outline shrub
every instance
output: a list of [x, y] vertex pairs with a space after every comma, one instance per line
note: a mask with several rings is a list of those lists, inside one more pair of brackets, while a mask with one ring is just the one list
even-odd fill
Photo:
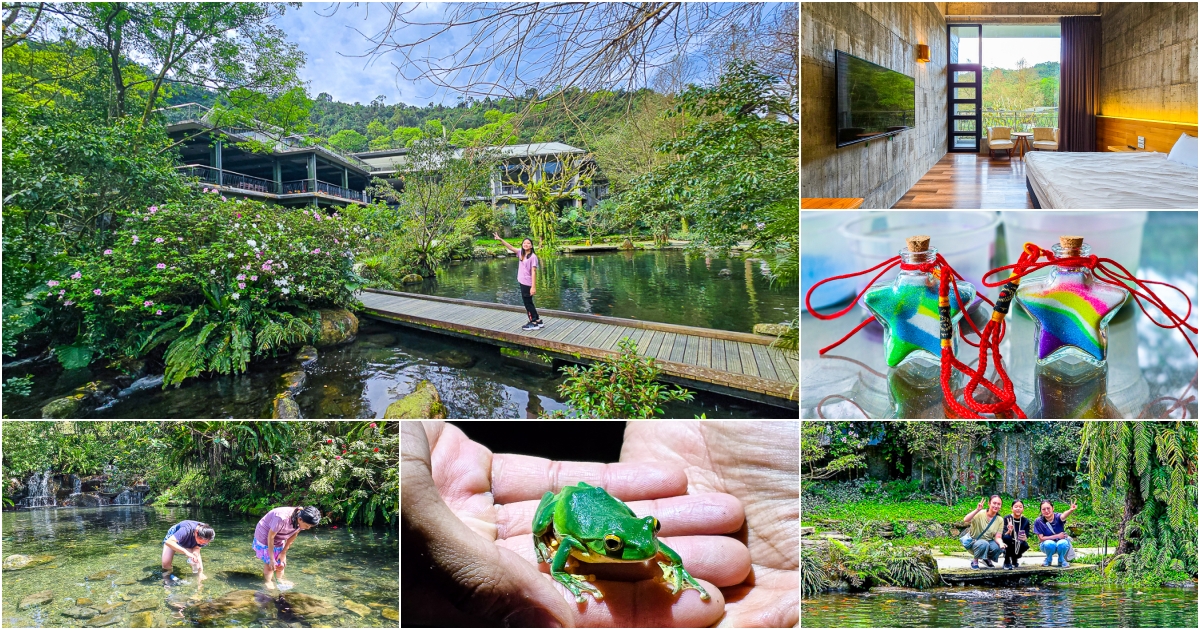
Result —
[[896, 480], [887, 482], [883, 484], [883, 490], [892, 500], [901, 500], [906, 499], [919, 490], [919, 482], [912, 480]]
[[558, 390], [567, 397], [571, 410], [570, 415], [556, 411], [552, 417], [646, 419], [665, 413], [658, 405], [670, 401], [687, 401], [692, 399], [693, 393], [677, 386], [672, 391], [656, 381], [659, 371], [653, 360], [638, 356], [636, 343], [626, 337], [618, 342], [620, 353], [619, 357], [598, 362], [590, 367], [567, 366], [560, 369], [568, 377]]
[[50, 303], [75, 315], [82, 332], [74, 345], [56, 348], [65, 367], [85, 366], [96, 355], [140, 357], [165, 346], [166, 386], [209, 371], [225, 374], [244, 372], [252, 355], [273, 354], [314, 338], [319, 329], [315, 308], [351, 306], [360, 280], [352, 271], [351, 228], [335, 213], [327, 218], [316, 210], [288, 208], [242, 200], [228, 202], [211, 193], [185, 203], [163, 204], [136, 213], [126, 227], [116, 232], [114, 245], [78, 258], [71, 274], [51, 279]]

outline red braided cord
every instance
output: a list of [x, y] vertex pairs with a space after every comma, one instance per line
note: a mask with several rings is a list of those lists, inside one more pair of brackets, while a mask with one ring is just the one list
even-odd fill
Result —
[[[1020, 262], [992, 270], [983, 276], [982, 282], [985, 286], [994, 287], [1004, 284], [1014, 278], [1023, 277], [1040, 269], [1054, 265], [1086, 267], [1094, 272], [1094, 276], [1097, 280], [1129, 291], [1140, 309], [1156, 326], [1166, 329], [1173, 328], [1179, 329], [1191, 349], [1197, 354], [1197, 349], [1184, 330], [1197, 334], [1197, 328], [1187, 323], [1192, 311], [1190, 297], [1182, 290], [1166, 282], [1138, 279], [1119, 263], [1114, 260], [1095, 256], [1056, 258], [1051, 250], [1042, 249], [1031, 243], [1026, 243], [1022, 260], [1027, 252], [1032, 255], [1033, 262], [1024, 265]], [[1180, 317], [1155, 294], [1148, 284], [1160, 284], [1175, 290], [1183, 296], [1188, 306], [1186, 316]], [[1159, 322], [1147, 312], [1142, 300], [1148, 302], [1167, 316], [1171, 323], [1165, 324]], [[1013, 274], [1007, 279], [994, 283], [987, 280], [989, 276], [1002, 270], [1012, 270]], [[1124, 284], [1122, 280], [1130, 282], [1145, 290], [1146, 294]], [[1042, 256], [1048, 259], [1044, 262], [1036, 262]], [[1115, 266], [1123, 275], [1107, 266]]]

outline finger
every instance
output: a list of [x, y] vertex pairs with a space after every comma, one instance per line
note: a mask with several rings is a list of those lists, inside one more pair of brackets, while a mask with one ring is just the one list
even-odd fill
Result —
[[566, 485], [572, 485], [582, 481], [605, 488], [611, 495], [623, 500], [641, 500], [681, 495], [686, 493], [688, 479], [681, 469], [672, 465], [653, 463], [625, 464], [621, 463], [607, 464], [588, 462], [562, 462], [530, 456], [509, 454], [497, 454], [492, 459], [492, 490], [496, 504], [505, 504], [528, 500], [540, 500], [545, 492], [556, 492]]
[[707, 627], [716, 622], [724, 612], [724, 596], [714, 585], [699, 580], [711, 598], [706, 601], [702, 600], [698, 591], [690, 588], [674, 595], [663, 583], [645, 580], [637, 582], [599, 581], [594, 583], [603, 594], [603, 599], [596, 601], [591, 595], [585, 595], [585, 602], [578, 604], [568, 590], [555, 582], [556, 586], [576, 610], [576, 625], [582, 627], [600, 626], [605, 627]]
[[[747, 547], [735, 539], [722, 536], [682, 536], [662, 539], [664, 543], [679, 554], [687, 571], [697, 578], [707, 580], [720, 586], [731, 586], [741, 583], [750, 571], [750, 557]], [[650, 564], [648, 570], [645, 562], [620, 562], [616, 563], [580, 563], [579, 573], [600, 574], [604, 577], [634, 580], [653, 578], [661, 573], [656, 564]], [[536, 562], [532, 535], [497, 541], [498, 545], [513, 551], [530, 562]], [[549, 564], [541, 562], [537, 567], [544, 573], [549, 574]]]
[[[640, 517], [651, 515], [657, 518], [661, 525], [660, 536], [682, 536], [731, 533], [740, 529], [744, 520], [744, 512], [740, 501], [731, 495], [722, 493], [703, 493], [643, 501], [629, 501], [628, 506]], [[532, 521], [538, 505], [537, 501], [524, 501], [496, 506], [496, 523], [499, 539], [532, 534]]]

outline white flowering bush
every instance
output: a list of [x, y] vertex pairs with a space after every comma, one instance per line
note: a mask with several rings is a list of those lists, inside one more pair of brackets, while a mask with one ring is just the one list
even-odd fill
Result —
[[316, 308], [351, 306], [361, 279], [352, 271], [353, 253], [348, 240], [353, 230], [341, 216], [310, 208], [290, 208], [244, 200], [227, 200], [215, 194], [202, 194], [194, 201], [150, 207], [137, 212], [115, 236], [115, 245], [78, 260], [77, 268], [68, 277], [47, 279], [48, 299], [78, 312], [87, 346], [78, 350], [92, 356], [140, 357], [162, 352], [166, 375], [164, 386], [207, 372], [232, 373], [244, 371], [252, 355], [272, 354], [313, 338], [318, 330]]

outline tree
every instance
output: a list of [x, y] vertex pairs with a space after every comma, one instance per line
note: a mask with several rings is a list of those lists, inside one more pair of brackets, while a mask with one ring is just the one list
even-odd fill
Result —
[[865, 457], [861, 451], [866, 442], [865, 436], [861, 436], [853, 429], [841, 430], [840, 423], [830, 422], [806, 422], [802, 424], [801, 441], [801, 480], [820, 480], [829, 479], [843, 472], [866, 468]]
[[[277, 93], [299, 86], [298, 70], [304, 61], [304, 55], [272, 21], [287, 9], [284, 4], [228, 3], [136, 3], [115, 2], [111, 3], [71, 3], [60, 5], [47, 4], [56, 21], [83, 37], [104, 52], [114, 94], [110, 112], [117, 117], [127, 114], [127, 97], [132, 89], [144, 93], [140, 124], [147, 125], [165, 83], [170, 82], [206, 87], [225, 93], [240, 89]], [[137, 59], [140, 65], [130, 65], [130, 59]]]
[[969, 489], [966, 483], [969, 479], [970, 456], [990, 430], [988, 423], [969, 421], [943, 421], [931, 422], [903, 421], [900, 426], [900, 437], [914, 457], [922, 456], [933, 464], [942, 488], [943, 497], [947, 505], [954, 505], [963, 490]]
[[396, 208], [392, 211], [396, 228], [393, 241], [402, 244], [403, 249], [412, 253], [419, 268], [428, 276], [463, 239], [468, 239], [477, 231], [476, 216], [464, 203], [465, 198], [485, 194], [495, 155], [486, 151], [459, 152], [445, 139], [426, 128], [425, 138], [411, 144], [403, 177], [403, 191], [395, 196]]
[[368, 140], [365, 136], [352, 129], [343, 129], [328, 138], [328, 142], [333, 148], [348, 152], [355, 152], [365, 150]]
[[[525, 207], [528, 213], [535, 246], [550, 255], [556, 248], [556, 229], [559, 222], [559, 205], [564, 200], [577, 200], [582, 194], [582, 190], [591, 185], [596, 163], [590, 154], [565, 154], [556, 156], [535, 155], [519, 160], [520, 170], [505, 170], [504, 184], [523, 187], [525, 195], [524, 199], [513, 199], [514, 203]], [[528, 177], [528, 181], [512, 178], [512, 173], [520, 172]]]
[[1115, 422], [1087, 422], [1083, 428], [1079, 462], [1086, 455], [1092, 500], [1097, 512], [1103, 508], [1104, 485], [1109, 482], [1113, 492], [1124, 495], [1124, 509], [1118, 528], [1118, 546], [1107, 572], [1124, 567], [1130, 580], [1162, 581], [1171, 574], [1196, 576], [1196, 473], [1197, 425], [1195, 421], [1153, 422], [1145, 421], [1119, 421]]
[[788, 96], [779, 90], [779, 80], [758, 70], [754, 63], [736, 63], [729, 65], [717, 84], [709, 87], [691, 86], [680, 95], [675, 115], [689, 114], [693, 119], [681, 139], [661, 144], [659, 150], [680, 155], [680, 160], [668, 163], [634, 182], [633, 188], [640, 199], [677, 199], [682, 203], [682, 213], [693, 219], [695, 239], [711, 247], [726, 248], [742, 240], [760, 240], [766, 224], [781, 205], [793, 207], [798, 196], [798, 123]]

